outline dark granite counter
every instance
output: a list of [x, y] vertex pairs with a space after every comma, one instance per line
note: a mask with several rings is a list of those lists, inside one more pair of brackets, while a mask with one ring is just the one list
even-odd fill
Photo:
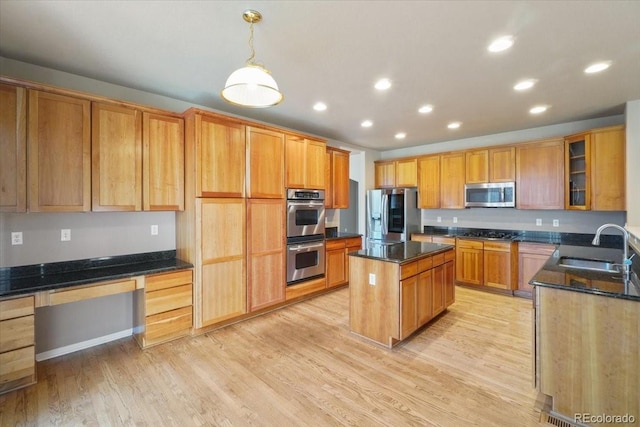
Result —
[[325, 236], [326, 240], [330, 240], [339, 239], [349, 238], [362, 237], [362, 235], [360, 234], [354, 233], [340, 232], [338, 231], [338, 227], [327, 227], [325, 230]]
[[429, 243], [410, 241], [409, 242], [390, 244], [369, 243], [365, 249], [349, 253], [349, 256], [360, 257], [374, 259], [386, 262], [392, 262], [402, 264], [452, 249], [454, 249], [453, 245], [434, 243]]
[[78, 260], [73, 261], [0, 268], [0, 297], [20, 295], [38, 291], [48, 290], [138, 276], [191, 268], [193, 265], [176, 258], [176, 250], [166, 251]]
[[595, 247], [560, 245], [529, 283], [534, 286], [547, 287], [610, 297], [632, 300], [640, 302], [640, 283], [638, 279], [640, 272], [640, 262], [634, 257], [630, 275], [628, 279], [619, 274], [563, 267], [557, 264], [562, 257], [603, 260], [620, 263], [622, 259], [622, 250]]

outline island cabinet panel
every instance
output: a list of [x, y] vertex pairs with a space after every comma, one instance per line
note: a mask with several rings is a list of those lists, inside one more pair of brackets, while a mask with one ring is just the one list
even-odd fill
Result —
[[400, 290], [401, 294], [400, 301], [400, 339], [404, 339], [413, 333], [418, 327], [418, 314], [417, 310], [418, 298], [418, 275], [413, 276], [400, 281]]
[[564, 143], [562, 139], [553, 139], [525, 144], [516, 146], [516, 208], [521, 209], [564, 209]]
[[33, 296], [0, 300], [0, 394], [6, 392], [32, 384], [36, 382], [35, 343], [35, 326], [34, 319], [35, 305]]
[[285, 204], [284, 200], [262, 199], [252, 199], [247, 202], [247, 227], [248, 233], [247, 242], [249, 307], [251, 311], [256, 311], [285, 301], [286, 296], [285, 292], [286, 288], [285, 241], [284, 221], [285, 215]]
[[284, 161], [284, 133], [265, 129], [247, 126], [246, 131], [247, 156], [246, 159], [247, 197], [252, 198], [285, 198]]
[[447, 261], [444, 265], [444, 281], [445, 291], [444, 289], [445, 306], [447, 307], [455, 302], [455, 251], [451, 251], [446, 254]]
[[26, 136], [27, 98], [26, 89], [12, 85], [0, 84], [0, 150], [1, 154], [0, 159], [0, 212], [26, 212], [27, 176]]
[[28, 176], [28, 210], [32, 212], [72, 212], [89, 211], [91, 207], [91, 104], [88, 100], [33, 90], [29, 90], [27, 146]]
[[417, 300], [416, 304], [417, 318], [417, 325], [421, 325], [425, 324], [434, 317], [433, 306], [433, 286], [434, 288], [433, 279], [433, 271], [430, 269], [422, 272], [418, 275], [417, 284], [417, 294], [416, 296]]
[[440, 180], [441, 176], [440, 171], [440, 155], [420, 157], [418, 161], [418, 208], [425, 209], [436, 209], [440, 208]]
[[465, 156], [463, 151], [441, 155], [441, 162], [440, 169], [441, 173], [440, 182], [440, 194], [441, 208], [454, 209], [460, 209], [464, 208], [465, 163]]
[[92, 211], [142, 211], [142, 115], [140, 111], [129, 107], [94, 102], [92, 106]]
[[184, 210], [184, 120], [181, 118], [152, 113], [143, 112], [143, 210], [148, 211]]

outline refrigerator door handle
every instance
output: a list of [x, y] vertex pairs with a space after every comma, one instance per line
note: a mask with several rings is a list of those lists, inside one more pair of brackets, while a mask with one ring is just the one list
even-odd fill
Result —
[[388, 226], [387, 222], [388, 212], [388, 196], [387, 194], [383, 194], [381, 200], [382, 204], [381, 209], [382, 224], [381, 225], [383, 239], [387, 237], [388, 231]]

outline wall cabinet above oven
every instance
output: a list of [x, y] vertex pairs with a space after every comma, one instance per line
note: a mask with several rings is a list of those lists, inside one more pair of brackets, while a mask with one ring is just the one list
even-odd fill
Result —
[[286, 188], [315, 189], [325, 189], [325, 159], [326, 143], [323, 141], [305, 138], [300, 136], [287, 134], [285, 148], [286, 184]]

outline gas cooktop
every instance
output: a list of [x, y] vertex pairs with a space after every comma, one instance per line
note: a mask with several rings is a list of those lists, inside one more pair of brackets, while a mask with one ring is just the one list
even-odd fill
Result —
[[513, 240], [517, 235], [516, 233], [506, 232], [499, 232], [488, 230], [477, 230], [473, 231], [466, 232], [461, 235], [464, 237], [472, 237], [486, 239], [494, 239], [509, 240]]

